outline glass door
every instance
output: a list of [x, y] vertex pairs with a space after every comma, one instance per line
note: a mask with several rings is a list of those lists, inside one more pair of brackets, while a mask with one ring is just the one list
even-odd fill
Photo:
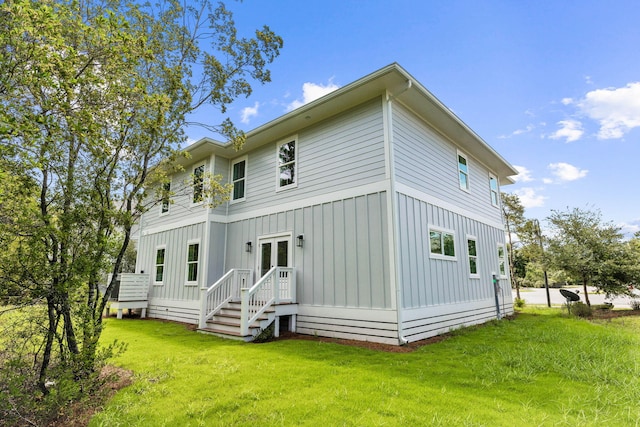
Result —
[[260, 275], [260, 277], [264, 276], [269, 270], [275, 266], [282, 267], [290, 267], [291, 235], [285, 235], [287, 236], [282, 236], [259, 239], [258, 264]]

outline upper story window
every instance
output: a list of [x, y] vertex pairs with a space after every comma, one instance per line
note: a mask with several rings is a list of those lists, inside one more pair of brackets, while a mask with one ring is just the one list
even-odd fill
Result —
[[203, 201], [204, 187], [204, 180], [205, 166], [206, 165], [202, 164], [197, 166], [193, 168], [193, 196], [192, 201], [195, 205], [195, 203], [200, 203]]
[[468, 191], [470, 187], [469, 184], [469, 176], [468, 161], [466, 155], [458, 151], [457, 153], [458, 163], [458, 167], [459, 185], [462, 190]]
[[469, 262], [469, 272], [471, 278], [478, 278], [479, 276], [478, 272], [477, 259], [477, 242], [476, 238], [472, 236], [468, 236], [467, 239], [468, 256]]
[[238, 201], [245, 200], [246, 182], [246, 176], [247, 160], [246, 156], [242, 158], [237, 160], [232, 163], [232, 172], [231, 170], [233, 188], [232, 197], [232, 203]]
[[491, 204], [496, 207], [499, 207], [499, 190], [497, 177], [493, 175], [489, 175], [489, 182], [490, 192]]
[[277, 163], [277, 190], [280, 189], [294, 187], [297, 185], [297, 164], [296, 139], [292, 139], [287, 142], [278, 145], [278, 150], [277, 154], [278, 158]]
[[170, 206], [170, 198], [171, 182], [167, 182], [163, 184], [161, 207], [160, 214], [164, 214], [169, 212]]
[[430, 228], [429, 232], [430, 246], [430, 251], [431, 257], [446, 259], [455, 260], [455, 236], [453, 232], [444, 230]]

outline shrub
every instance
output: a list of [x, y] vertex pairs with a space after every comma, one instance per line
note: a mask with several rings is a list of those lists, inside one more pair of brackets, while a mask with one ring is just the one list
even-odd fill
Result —
[[591, 307], [580, 301], [571, 304], [570, 309], [571, 314], [578, 317], [589, 317], [592, 315], [592, 311]]
[[523, 308], [525, 305], [525, 300], [521, 298], [516, 298], [514, 302], [515, 306], [518, 308]]
[[606, 311], [604, 310], [609, 310], [613, 309], [614, 305], [613, 304], [609, 302], [606, 302], [603, 304], [592, 306], [593, 309], [601, 310]]

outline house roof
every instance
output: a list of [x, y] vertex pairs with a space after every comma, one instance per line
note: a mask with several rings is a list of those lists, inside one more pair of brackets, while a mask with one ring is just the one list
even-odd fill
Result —
[[[298, 131], [381, 95], [388, 95], [407, 106], [467, 154], [473, 156], [498, 175], [501, 184], [513, 183], [509, 176], [517, 175], [518, 171], [412, 76], [397, 63], [393, 63], [352, 83], [342, 87], [320, 98], [283, 115], [248, 132], [244, 150], [248, 150], [286, 137]], [[230, 143], [225, 144], [209, 138], [204, 138], [186, 148], [194, 160], [206, 157], [213, 153], [222, 157], [231, 158], [238, 155]]]

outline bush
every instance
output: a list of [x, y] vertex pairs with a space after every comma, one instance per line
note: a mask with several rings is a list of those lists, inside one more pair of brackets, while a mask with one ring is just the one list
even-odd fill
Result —
[[524, 299], [520, 298], [516, 298], [514, 302], [515, 306], [515, 307], [519, 308], [523, 308], [525, 305], [526, 304]]
[[633, 311], [640, 311], [640, 300], [638, 299], [633, 299], [630, 301], [630, 305]]
[[589, 317], [592, 315], [592, 311], [591, 307], [580, 301], [579, 301], [570, 305], [570, 311], [574, 316], [581, 317]]
[[606, 302], [603, 304], [592, 306], [593, 309], [595, 309], [604, 311], [613, 309], [614, 305], [613, 304], [609, 302]]

